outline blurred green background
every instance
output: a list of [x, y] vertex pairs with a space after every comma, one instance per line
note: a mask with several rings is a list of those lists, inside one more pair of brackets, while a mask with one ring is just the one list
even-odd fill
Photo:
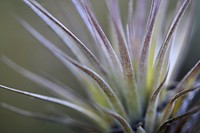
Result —
[[[37, 29], [46, 34], [45, 35], [57, 44], [61, 44], [61, 43], [41, 20], [36, 16], [23, 4], [21, 0], [0, 0], [0, 56], [4, 55], [25, 68], [34, 72], [54, 78], [64, 83], [73, 88], [78, 88], [79, 84], [74, 84], [70, 81], [75, 81], [74, 77], [70, 75], [70, 71], [66, 70], [64, 66], [54, 57], [41, 45], [33, 38], [30, 35], [19, 23], [16, 19], [17, 16], [26, 20]], [[7, 110], [0, 108], [0, 133], [25, 133], [46, 133], [44, 132], [52, 133], [63, 133], [67, 131], [70, 132], [68, 128], [63, 125], [56, 124], [37, 120], [21, 116]], [[200, 58], [200, 7], [200, 1], [196, 0], [197, 4], [196, 3], [195, 15], [193, 23], [193, 29], [194, 31], [191, 40], [188, 41], [189, 49], [185, 56], [185, 58], [181, 67], [179, 77], [182, 77]], [[41, 87], [25, 78], [5, 65], [1, 60], [0, 62], [0, 84], [1, 84], [33, 92], [47, 95], [51, 95]], [[0, 90], [0, 102], [4, 102], [19, 107], [29, 110], [40, 112], [48, 112], [49, 109], [54, 108], [54, 106], [48, 103], [18, 95], [4, 90]], [[41, 4], [46, 7], [62, 21], [68, 20], [62, 17], [59, 13], [59, 7], [54, 7], [55, 0], [44, 1], [40, 0]], [[92, 2], [99, 6], [94, 9], [100, 12], [102, 4], [97, 0]], [[65, 6], [66, 4], [66, 8], [70, 8], [69, 3], [63, 0], [59, 0], [60, 6], [63, 1]], [[68, 22], [64, 24], [70, 28], [73, 28]], [[72, 20], [67, 19], [72, 22], [78, 23], [80, 22]], [[100, 24], [104, 23], [102, 18]], [[73, 11], [69, 10], [69, 14]], [[106, 14], [105, 10], [102, 14]], [[68, 17], [70, 15], [64, 14]], [[75, 33], [79, 34], [76, 30]], [[122, 0], [120, 4], [123, 4]], [[84, 36], [82, 39], [84, 40]]]

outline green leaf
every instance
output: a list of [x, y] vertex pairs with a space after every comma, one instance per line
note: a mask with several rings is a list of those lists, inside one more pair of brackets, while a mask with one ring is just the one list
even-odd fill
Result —
[[59, 59], [62, 63], [68, 67], [72, 67], [72, 69], [73, 71], [75, 67], [76, 68], [80, 70], [86, 74], [94, 80], [100, 87], [107, 97], [108, 100], [112, 107], [115, 107], [113, 108], [117, 110], [116, 111], [124, 117], [127, 118], [124, 110], [122, 105], [121, 105], [120, 101], [117, 97], [115, 93], [112, 89], [103, 78], [101, 78], [98, 74], [87, 67], [80, 64], [74, 60], [64, 53], [53, 44], [50, 42], [45, 38], [39, 34], [34, 30], [34, 33], [32, 28], [32, 34], [35, 34], [38, 40], [42, 42], [42, 46], [43, 45]]
[[[101, 72], [105, 74], [106, 73], [102, 66], [101, 67], [100, 63], [95, 56], [80, 40], [68, 29], [60, 22], [54, 17], [46, 10], [37, 2], [34, 0], [23, 0], [24, 3], [36, 14], [47, 24], [58, 37], [67, 45], [70, 49], [78, 58], [81, 61], [87, 60], [89, 58], [101, 71]], [[78, 49], [74, 46], [78, 46], [84, 53], [84, 54]], [[86, 55], [87, 57], [84, 56]]]
[[[190, 92], [192, 92], [197, 89], [199, 88], [197, 87], [198, 88], [189, 89], [192, 88], [193, 83], [200, 72], [200, 61], [198, 61], [195, 65], [186, 75], [180, 82], [176, 87], [175, 90], [175, 92], [172, 99], [171, 99], [166, 108], [162, 118], [162, 123], [166, 121], [169, 117], [171, 114], [173, 110], [175, 105], [175, 101], [180, 97], [181, 97]], [[177, 106], [179, 106], [178, 104]], [[179, 92], [180, 91], [182, 92]]]
[[[127, 97], [128, 110], [129, 114], [134, 117], [140, 117], [142, 112], [141, 102], [139, 94], [137, 88], [138, 90], [132, 64], [130, 55], [127, 44], [124, 31], [123, 30], [122, 22], [121, 22], [119, 10], [118, 1], [114, 0], [108, 0], [110, 1], [106, 1], [110, 15], [111, 23], [113, 23], [114, 28], [116, 32], [116, 34], [118, 41], [119, 50], [121, 58], [121, 62], [123, 70], [125, 81], [127, 84], [128, 89], [125, 94], [128, 98]], [[132, 100], [133, 96], [136, 99]], [[131, 111], [134, 110], [136, 111]]]
[[171, 124], [175, 122], [184, 118], [188, 118], [192, 115], [200, 111], [200, 106], [198, 106], [194, 108], [190, 111], [182, 115], [174, 117], [164, 123], [160, 126], [156, 132], [157, 133], [162, 133], [162, 130], [163, 132], [166, 128], [171, 126]]
[[54, 103], [60, 105], [62, 105], [77, 111], [83, 114], [95, 122], [96, 122], [101, 126], [102, 126], [103, 129], [107, 129], [106, 122], [94, 112], [92, 112], [89, 110], [88, 110], [70, 102], [60, 99], [47, 96], [38, 94], [25, 91], [19, 90], [9, 87], [2, 85], [0, 85], [0, 88], [3, 89], [11, 91], [17, 93], [27, 96], [43, 100], [44, 101], [51, 102], [49, 103]]
[[180, 82], [175, 89], [176, 92], [179, 92], [181, 90], [188, 90], [193, 84], [193, 83], [196, 79], [196, 78], [200, 73], [200, 59], [195, 65], [184, 77]]
[[158, 12], [160, 5], [161, 0], [152, 0], [151, 5], [150, 15], [149, 15], [147, 27], [145, 38], [142, 50], [139, 64], [139, 79], [143, 81], [144, 81], [147, 79], [145, 78], [147, 74], [147, 68], [148, 60], [147, 62], [149, 50], [151, 43], [153, 33], [156, 20]]
[[89, 1], [86, 1], [72, 0], [73, 3], [79, 13], [86, 25], [94, 39], [97, 43], [98, 44], [99, 44], [101, 49], [102, 49], [104, 55], [107, 57], [108, 61], [108, 62], [111, 66], [111, 68], [113, 68], [118, 69], [115, 71], [121, 71], [121, 65], [117, 56], [111, 44], [103, 31], [96, 18], [95, 17], [95, 16], [90, 8], [89, 3]]
[[146, 129], [148, 133], [152, 133], [155, 127], [156, 122], [157, 110], [159, 95], [167, 78], [168, 74], [168, 70], [167, 72], [164, 79], [163, 80], [155, 91], [151, 97], [150, 101], [149, 101], [146, 114], [145, 119], [145, 129]]
[[106, 102], [107, 102], [104, 95], [103, 96], [102, 92], [97, 89], [96, 90], [96, 85], [94, 88], [94, 84], [90, 81], [89, 77], [80, 72], [76, 70], [74, 66], [69, 63], [68, 64], [64, 58], [70, 58], [73, 62], [77, 62], [75, 60], [71, 58], [54, 44], [48, 40], [43, 36], [27, 23], [26, 22], [21, 20], [21, 23], [33, 36], [34, 37], [43, 45], [55, 56], [69, 68], [76, 78], [80, 80], [83, 84], [83, 85], [87, 87], [87, 90], [85, 91], [89, 91], [89, 93], [93, 96], [92, 98], [97, 101], [95, 102], [102, 103], [104, 104], [102, 105], [107, 105]]
[[144, 129], [144, 127], [143, 129], [140, 125], [137, 129], [137, 132], [135, 133], [147, 133]]
[[123, 117], [116, 113], [110, 110], [104, 109], [102, 109], [105, 113], [112, 117], [119, 123], [120, 123], [120, 124], [123, 128], [124, 129], [124, 133], [134, 133], [134, 132], [129, 124]]
[[52, 122], [60, 124], [62, 124], [69, 127], [74, 129], [75, 128], [79, 128], [79, 130], [84, 131], [89, 131], [87, 132], [91, 131], [99, 132], [101, 131], [98, 131], [98, 129], [91, 125], [89, 125], [87, 124], [73, 119], [68, 116], [64, 115], [48, 115], [46, 114], [33, 112], [29, 111], [16, 107], [13, 106], [5, 103], [1, 103], [0, 101], [0, 107], [4, 108], [10, 111], [26, 117], [30, 117], [38, 120], [44, 120], [42, 121]]
[[179, 97], [180, 98], [181, 98], [187, 94], [195, 91], [198, 89], [200, 89], [200, 86], [197, 86], [197, 87], [187, 90], [182, 91], [173, 96], [172, 100], [171, 98], [167, 105], [162, 118], [161, 123], [164, 123], [170, 116], [171, 115], [175, 105], [177, 104], [175, 103]]
[[189, 5], [191, 1], [192, 0], [184, 0], [184, 1], [181, 7], [178, 12], [174, 18], [174, 19], [171, 25], [170, 24], [170, 28], [166, 37], [163, 44], [162, 45], [157, 56], [155, 64], [155, 68], [156, 74], [155, 72], [156, 76], [154, 77], [156, 77], [156, 81], [160, 79], [161, 76], [164, 63], [168, 60], [168, 56], [169, 56], [168, 54], [170, 50], [170, 41], [171, 41], [176, 29], [177, 28], [180, 21], [184, 13]]
[[17, 72], [21, 74], [27, 78], [38, 84], [42, 86], [46, 89], [51, 92], [55, 95], [56, 93], [56, 95], [72, 102], [75, 102], [77, 104], [87, 104], [85, 103], [84, 103], [86, 99], [85, 99], [79, 95], [70, 88], [69, 87], [65, 87], [65, 88], [45, 78], [34, 73], [27, 70], [16, 64], [12, 61], [6, 57], [4, 56], [3, 55], [2, 60], [3, 62], [11, 68], [13, 69]]

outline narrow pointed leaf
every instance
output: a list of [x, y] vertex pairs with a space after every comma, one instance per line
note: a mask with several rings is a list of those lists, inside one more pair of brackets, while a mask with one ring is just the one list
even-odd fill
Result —
[[[197, 87], [196, 87], [192, 89], [191, 89], [194, 81], [200, 72], [200, 62], [199, 60], [196, 64], [186, 75], [180, 82], [175, 89], [175, 93], [176, 92], [173, 96], [173, 97], [170, 101], [166, 109], [165, 108], [165, 112], [163, 116], [162, 121], [163, 122], [170, 116], [174, 108], [175, 104], [174, 102], [180, 97], [181, 97], [190, 92], [192, 92], [199, 88]], [[182, 92], [179, 92], [180, 91]]]
[[[127, 118], [125, 114], [125, 112], [122, 105], [121, 104], [119, 100], [114, 92], [106, 82], [96, 73], [90, 69], [86, 67], [81, 65], [67, 55], [61, 50], [56, 47], [55, 45], [50, 42], [36, 31], [33, 29], [31, 29], [31, 33], [40, 41], [42, 42], [42, 46], [43, 45], [52, 53], [65, 65], [68, 67], [72, 67], [72, 66], [77, 68], [81, 70], [82, 72], [86, 73], [90, 77], [96, 81], [96, 82], [100, 87], [107, 97], [108, 100], [112, 107], [113, 107], [120, 112], [123, 116]], [[31, 28], [30, 26], [29, 29]]]
[[156, 121], [155, 122], [156, 118], [156, 114], [157, 115], [156, 113], [158, 104], [159, 95], [167, 78], [168, 74], [168, 71], [165, 76], [165, 77], [156, 90], [153, 94], [151, 98], [149, 103], [148, 104], [147, 110], [145, 118], [145, 129], [146, 129], [148, 133], [152, 133], [153, 132]]
[[191, 1], [192, 0], [184, 0], [184, 1], [181, 7], [178, 12], [173, 21], [166, 37], [163, 44], [162, 45], [157, 56], [155, 67], [156, 67], [157, 78], [158, 80], [161, 74], [163, 65], [166, 60], [165, 59], [169, 50], [170, 46], [170, 41], [171, 41], [177, 27], [183, 15]]
[[105, 121], [96, 114], [79, 106], [77, 106], [77, 105], [67, 101], [60, 99], [47, 96], [38, 94], [25, 91], [19, 90], [9, 87], [2, 85], [0, 85], [0, 88], [3, 89], [11, 91], [17, 93], [27, 96], [43, 100], [44, 101], [51, 102], [49, 103], [54, 103], [60, 105], [62, 105], [77, 111], [81, 113], [86, 115], [86, 116], [99, 123], [99, 122], [103, 123], [101, 122]]
[[[137, 0], [136, 3], [134, 13], [133, 20], [131, 21], [133, 21], [131, 25], [132, 29], [131, 40], [132, 49], [129, 50], [132, 52], [133, 52], [132, 57], [133, 60], [134, 58], [134, 64], [133, 64], [136, 70], [135, 69], [135, 74], [138, 74], [138, 70], [140, 59], [142, 47], [143, 42], [145, 34], [146, 17], [147, 11], [147, 4], [146, 0]], [[129, 0], [132, 1], [134, 0]]]
[[118, 1], [112, 0], [108, 1], [106, 1], [107, 3], [111, 18], [115, 28], [119, 44], [119, 48], [121, 56], [121, 61], [124, 73], [126, 79], [132, 82], [134, 81], [133, 70], [133, 69], [129, 53], [127, 48], [127, 44], [121, 21], [118, 9], [119, 8], [117, 2]]
[[120, 122], [120, 124], [124, 130], [124, 133], [134, 133], [134, 132], [129, 124], [123, 117], [118, 114], [114, 112], [109, 110], [103, 109], [104, 112], [115, 119], [119, 124]]
[[69, 64], [72, 65], [88, 75], [98, 84], [107, 97], [109, 101], [109, 102], [120, 114], [126, 118], [125, 112], [122, 105], [121, 104], [115, 93], [111, 88], [106, 82], [105, 80], [101, 78], [98, 74], [93, 71], [85, 66], [80, 65], [80, 64], [71, 58], [59, 49], [53, 44], [46, 39], [33, 29], [31, 29], [31, 33], [40, 41], [42, 42], [42, 46], [43, 45], [59, 59], [62, 63], [68, 67], [69, 67]]
[[176, 91], [177, 92], [181, 90], [187, 90], [188, 88], [186, 87], [189, 87], [193, 84], [190, 84], [190, 86], [186, 86], [191, 82], [189, 81], [193, 82], [194, 82], [194, 81], [196, 78], [200, 73], [200, 59], [195, 65], [185, 76], [180, 82], [175, 89]]
[[171, 126], [171, 124], [175, 122], [184, 118], [190, 117], [192, 115], [200, 111], [200, 106], [193, 108], [192, 110], [187, 113], [184, 114], [179, 116], [174, 117], [162, 124], [157, 131], [157, 133], [162, 133], [160, 132], [166, 129], [166, 128]]
[[112, 62], [113, 67], [117, 68], [119, 71], [121, 68], [121, 63], [120, 65], [119, 60], [108, 39], [102, 29], [94, 15], [89, 6], [89, 1], [81, 0], [82, 1], [76, 0], [72, 0], [73, 3], [82, 18], [90, 31], [90, 32], [104, 50], [105, 49], [107, 50], [103, 52], [111, 58], [108, 60]]
[[175, 105], [175, 103], [177, 100], [178, 99], [188, 94], [189, 93], [191, 93], [197, 90], [198, 89], [200, 89], [200, 86], [198, 86], [196, 87], [188, 90], [182, 91], [180, 92], [175, 95], [174, 96], [168, 103], [166, 107], [165, 111], [163, 115], [161, 123], [164, 123], [170, 116], [171, 115]]
[[135, 133], [147, 133], [144, 129], [144, 127], [143, 129], [140, 125], [137, 129], [137, 132]]
[[[159, 8], [161, 0], [152, 0], [151, 7], [150, 15], [149, 17], [148, 24], [146, 32], [145, 40], [144, 41], [143, 48], [141, 54], [139, 68], [139, 76], [142, 76], [142, 74], [145, 74], [144, 77], [146, 76], [146, 69], [148, 69], [144, 67], [146, 67], [148, 62], [147, 62], [149, 50], [151, 43], [151, 41], [152, 37], [155, 24]], [[143, 80], [145, 80], [144, 78]]]
[[[106, 1], [110, 15], [111, 21], [113, 23], [116, 33], [118, 40], [119, 50], [121, 58], [121, 62], [125, 79], [128, 85], [128, 89], [126, 92], [127, 97], [129, 97], [127, 100], [127, 102], [129, 106], [129, 113], [132, 115], [136, 115], [133, 117], [140, 116], [141, 114], [141, 105], [137, 88], [136, 83], [135, 75], [134, 74], [132, 62], [130, 56], [130, 52], [129, 54], [128, 48], [123, 29], [122, 23], [120, 17], [118, 4], [116, 0], [108, 0], [110, 1]], [[135, 97], [135, 100], [131, 100], [132, 97]], [[136, 112], [131, 111], [133, 110], [136, 110]]]
[[134, 36], [133, 33], [134, 29], [133, 31], [133, 1], [131, 0], [129, 0], [128, 16], [126, 29], [127, 35], [127, 46], [129, 50], [131, 58], [132, 60], [133, 58], [133, 53], [134, 55], [133, 49], [133, 43], [132, 45], [133, 37]]
[[[96, 65], [104, 74], [106, 73], [104, 69], [101, 67], [100, 63], [95, 56], [80, 40], [70, 31], [60, 22], [55, 18], [47, 11], [38, 3], [34, 0], [23, 0], [24, 3], [36, 14], [54, 31], [58, 36], [70, 49], [76, 56], [78, 56], [77, 53], [76, 48], [68, 43], [71, 42], [72, 39], [78, 47], [82, 50], [87, 57], [93, 61]], [[80, 51], [79, 54], [81, 54]], [[81, 58], [80, 55], [79, 57]]]
[[6, 63], [6, 64], [17, 72], [21, 74], [27, 78], [42, 86], [46, 87], [47, 90], [51, 92], [53, 92], [53, 94], [55, 94], [64, 98], [67, 100], [68, 100], [77, 104], [79, 103], [80, 104], [87, 104], [82, 101], [84, 101], [83, 98], [71, 89], [69, 88], [64, 88], [61, 86], [57, 84], [52, 82], [45, 78], [34, 73], [27, 70], [16, 64], [12, 61], [6, 57], [4, 57], [6, 56], [2, 57], [3, 62]]
[[83, 123], [79, 121], [77, 121], [67, 116], [61, 115], [48, 115], [41, 113], [37, 113], [29, 111], [19, 108], [13, 106], [5, 103], [0, 103], [0, 107], [4, 108], [12, 112], [14, 112], [20, 115], [33, 118], [36, 119], [50, 122], [54, 122], [55, 123], [67, 125], [69, 127], [70, 127], [78, 128], [82, 130], [93, 131], [97, 131], [98, 133], [97, 129], [96, 129], [90, 125]]

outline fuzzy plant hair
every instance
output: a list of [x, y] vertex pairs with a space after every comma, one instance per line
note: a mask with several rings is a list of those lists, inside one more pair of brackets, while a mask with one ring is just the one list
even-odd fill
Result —
[[[178, 0], [177, 4], [174, 11], [174, 15], [170, 21], [166, 11], [171, 0], [129, 0], [127, 7], [127, 19], [122, 21], [120, 13], [119, 0], [105, 0], [103, 1], [107, 8], [102, 10], [108, 11], [107, 21], [111, 32], [106, 33], [100, 24], [95, 13], [90, 0], [69, 0], [78, 14], [90, 34], [91, 39], [94, 43], [86, 44], [55, 17], [40, 4], [35, 0], [23, 0], [24, 4], [32, 10], [52, 31], [57, 36], [73, 55], [73, 56], [59, 47], [39, 32], [23, 19], [17, 18], [21, 24], [39, 43], [45, 47], [64, 65], [69, 69], [81, 84], [87, 96], [84, 96], [67, 87], [64, 87], [40, 75], [34, 73], [16, 64], [5, 56], [1, 58], [7, 65], [32, 81], [42, 86], [55, 95], [55, 97], [43, 95], [17, 89], [0, 84], [0, 91], [3, 89], [23, 95], [66, 107], [74, 111], [74, 116], [70, 115], [66, 112], [60, 116], [41, 113], [26, 110], [1, 102], [0, 106], [16, 113], [29, 117], [63, 124], [70, 127], [74, 132], [85, 133], [186, 133], [195, 133], [200, 132], [200, 99], [198, 93], [200, 88], [199, 84], [200, 60], [179, 82], [174, 82], [178, 65], [190, 33], [193, 7], [192, 9], [192, 0]], [[78, 119], [75, 114], [80, 114], [84, 116], [84, 119]], [[80, 35], [86, 34], [82, 30]]]

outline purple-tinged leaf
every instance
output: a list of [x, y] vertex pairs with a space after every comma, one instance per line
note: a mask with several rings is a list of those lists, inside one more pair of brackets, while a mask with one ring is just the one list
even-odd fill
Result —
[[152, 133], [155, 127], [156, 119], [157, 112], [156, 112], [157, 110], [159, 95], [167, 78], [168, 74], [168, 70], [163, 80], [157, 88], [151, 97], [150, 101], [149, 101], [146, 114], [145, 119], [145, 129], [146, 129], [148, 133]]
[[147, 79], [143, 79], [146, 77], [147, 73], [148, 56], [149, 51], [151, 43], [151, 41], [152, 37], [155, 24], [158, 12], [160, 5], [161, 0], [152, 0], [150, 14], [148, 22], [147, 27], [145, 38], [141, 54], [139, 65], [139, 80], [145, 80]]
[[67, 101], [60, 99], [47, 96], [38, 94], [25, 91], [19, 90], [9, 87], [2, 85], [0, 85], [0, 89], [3, 89], [11, 91], [17, 93], [27, 96], [43, 100], [44, 101], [50, 102], [53, 103], [60, 105], [62, 105], [77, 111], [81, 113], [86, 115], [88, 117], [97, 122], [104, 122], [104, 120], [95, 113], [88, 110], [77, 105]]
[[164, 111], [162, 118], [161, 123], [164, 123], [170, 116], [171, 115], [175, 105], [177, 104], [175, 103], [176, 101], [189, 93], [196, 91], [198, 89], [200, 89], [200, 86], [197, 86], [197, 87], [187, 90], [182, 91], [174, 95], [172, 99], [171, 98], [167, 105], [165, 110]]
[[[91, 61], [95, 63], [95, 64], [104, 74], [106, 73], [105, 71], [100, 64], [100, 63], [95, 56], [80, 40], [69, 30], [60, 22], [54, 17], [38, 3], [34, 0], [23, 0], [24, 3], [36, 14], [51, 28], [54, 33], [58, 35], [58, 36], [70, 49], [77, 57], [77, 54], [78, 56], [77, 51], [74, 46], [69, 44], [69, 42], [73, 43], [78, 46]], [[79, 58], [80, 62], [82, 59]], [[78, 53], [81, 54], [79, 51]]]
[[157, 75], [157, 79], [159, 79], [162, 72], [162, 70], [164, 63], [165, 62], [167, 57], [166, 57], [168, 52], [170, 49], [170, 41], [171, 41], [177, 27], [183, 15], [191, 1], [192, 0], [184, 0], [184, 1], [181, 7], [175, 17], [173, 21], [166, 37], [163, 44], [162, 45], [160, 49], [156, 59], [155, 66], [157, 73], [156, 71]]
[[182, 115], [174, 117], [170, 119], [164, 123], [157, 129], [156, 133], [161, 133], [166, 130], [166, 128], [170, 127], [172, 124], [173, 123], [177, 121], [182, 119], [187, 118], [200, 111], [200, 106], [198, 106], [196, 107], [192, 109], [190, 109], [192, 110]]
[[98, 44], [99, 44], [104, 54], [108, 59], [109, 62], [112, 67], [113, 68], [117, 68], [117, 70], [121, 70], [121, 65], [118, 58], [109, 41], [102, 29], [94, 15], [90, 8], [89, 3], [89, 1], [81, 0], [72, 0], [73, 3], [80, 15], [85, 23], [91, 34], [97, 43]]
[[104, 112], [115, 119], [119, 124], [123, 127], [124, 133], [135, 133], [132, 129], [128, 122], [121, 116], [118, 114], [114, 112], [109, 110], [103, 109]]
[[[129, 106], [129, 112], [132, 116], [134, 112], [135, 113], [136, 113], [138, 117], [141, 113], [141, 104], [139, 98], [138, 89], [136, 85], [136, 81], [133, 69], [132, 60], [131, 62], [130, 54], [128, 50], [128, 48], [124, 32], [122, 23], [120, 17], [118, 2], [119, 1], [114, 0], [110, 0], [106, 1], [108, 9], [108, 10], [110, 14], [111, 23], [113, 23], [113, 26], [116, 32], [116, 35], [118, 40], [119, 50], [121, 58], [121, 62], [125, 79], [128, 89], [126, 95], [127, 93], [127, 97], [129, 97], [127, 101]], [[136, 108], [136, 112], [131, 111], [134, 109], [135, 110]], [[133, 97], [135, 97], [135, 100], [132, 100]]]

